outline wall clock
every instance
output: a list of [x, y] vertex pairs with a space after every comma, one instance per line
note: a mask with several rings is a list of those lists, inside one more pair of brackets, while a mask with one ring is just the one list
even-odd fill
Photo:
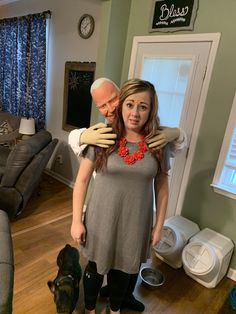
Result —
[[95, 24], [94, 18], [89, 14], [85, 14], [83, 15], [82, 15], [79, 21], [78, 26], [78, 31], [80, 36], [85, 39], [89, 38], [92, 34], [94, 30]]

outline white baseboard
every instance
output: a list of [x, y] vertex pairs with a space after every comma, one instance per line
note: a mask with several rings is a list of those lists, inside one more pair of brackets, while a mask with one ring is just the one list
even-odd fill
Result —
[[61, 182], [72, 188], [74, 187], [74, 182], [69, 180], [62, 176], [57, 173], [56, 173], [51, 170], [47, 168], [43, 170], [45, 171], [44, 172], [49, 175]]
[[230, 268], [227, 274], [227, 277], [233, 280], [234, 281], [236, 281], [236, 270], [235, 270], [231, 268]]
[[[43, 170], [45, 171], [44, 172], [54, 178], [68, 186], [72, 188], [72, 190], [74, 186], [74, 182], [71, 181], [56, 173], [47, 168]], [[87, 204], [84, 204], [83, 209], [83, 213], [85, 213]]]

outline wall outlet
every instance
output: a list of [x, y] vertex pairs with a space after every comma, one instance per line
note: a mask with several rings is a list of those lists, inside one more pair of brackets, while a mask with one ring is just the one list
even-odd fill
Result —
[[58, 156], [57, 154], [56, 160], [58, 163], [62, 165], [63, 163], [63, 158], [61, 154], [59, 154]]

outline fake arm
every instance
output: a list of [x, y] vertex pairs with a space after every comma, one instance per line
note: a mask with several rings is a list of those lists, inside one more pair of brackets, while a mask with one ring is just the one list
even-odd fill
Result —
[[107, 127], [105, 123], [99, 123], [87, 129], [83, 128], [84, 129], [78, 129], [71, 131], [68, 138], [68, 142], [72, 149], [76, 155], [78, 157], [88, 144], [93, 145], [105, 148], [107, 148], [115, 143], [116, 135], [117, 134], [112, 133], [112, 129], [111, 127]]
[[187, 146], [187, 138], [186, 134], [183, 130], [178, 128], [174, 128], [162, 127], [162, 129], [157, 131], [155, 135], [146, 142], [149, 144], [149, 148], [154, 148], [159, 149], [165, 146], [167, 143], [171, 143], [171, 145], [172, 155], [181, 150], [185, 147]]
[[99, 123], [93, 126], [92, 126], [84, 131], [81, 135], [80, 140], [80, 144], [89, 144], [97, 146], [104, 148], [108, 148], [110, 145], [114, 145], [115, 143], [114, 139], [116, 139], [116, 134], [112, 133], [112, 129], [111, 127], [107, 127], [104, 123]]
[[82, 129], [78, 129], [72, 130], [69, 134], [68, 139], [68, 143], [72, 149], [74, 153], [78, 158], [82, 152], [86, 147], [88, 145], [81, 145], [80, 143], [80, 139], [82, 132], [83, 132], [87, 129], [83, 128]]

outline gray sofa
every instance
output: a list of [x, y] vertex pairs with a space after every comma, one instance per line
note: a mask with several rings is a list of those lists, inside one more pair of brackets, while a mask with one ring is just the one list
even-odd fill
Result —
[[29, 140], [22, 141], [15, 145], [12, 150], [7, 147], [0, 146], [0, 209], [6, 211], [10, 220], [13, 220], [16, 216], [20, 214], [25, 207], [34, 190], [38, 185], [40, 181], [42, 173], [48, 162], [58, 141], [57, 139], [52, 139], [51, 134], [47, 131], [40, 131], [28, 139]]
[[12, 245], [12, 241], [9, 222], [7, 212], [0, 210], [0, 267], [0, 314], [8, 314], [12, 313], [13, 288], [14, 278], [14, 262]]

